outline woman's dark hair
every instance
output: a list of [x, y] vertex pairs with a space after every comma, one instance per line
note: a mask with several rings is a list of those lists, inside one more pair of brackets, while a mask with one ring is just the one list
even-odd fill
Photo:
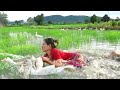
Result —
[[56, 48], [58, 44], [58, 40], [55, 40], [51, 38], [47, 38], [43, 40], [45, 41], [47, 45], [51, 45], [52, 48]]

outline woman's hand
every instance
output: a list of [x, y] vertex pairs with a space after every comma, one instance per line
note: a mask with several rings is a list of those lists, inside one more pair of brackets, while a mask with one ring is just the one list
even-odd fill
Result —
[[49, 61], [49, 58], [45, 57], [41, 57], [44, 62], [45, 62]]
[[59, 59], [54, 62], [49, 59], [50, 58], [45, 57], [41, 57], [43, 61], [51, 65], [55, 65], [55, 67], [63, 66], [62, 65], [62, 59]]

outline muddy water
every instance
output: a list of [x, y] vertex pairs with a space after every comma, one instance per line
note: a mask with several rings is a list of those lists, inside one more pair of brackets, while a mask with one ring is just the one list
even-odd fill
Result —
[[92, 39], [90, 43], [84, 44], [84, 41], [80, 46], [80, 48], [82, 48], [86, 50], [120, 50], [120, 42], [117, 42], [112, 44], [108, 42], [98, 42], [94, 39]]

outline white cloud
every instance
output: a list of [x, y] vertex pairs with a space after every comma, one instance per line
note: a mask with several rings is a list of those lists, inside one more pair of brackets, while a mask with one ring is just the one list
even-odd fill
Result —
[[56, 15], [61, 15], [65, 16], [70, 15], [81, 15], [92, 16], [94, 14], [98, 16], [102, 16], [101, 17], [105, 15], [106, 14], [107, 14], [112, 18], [114, 18], [119, 17], [120, 13], [120, 11], [4, 11], [4, 14], [5, 12], [8, 16], [8, 20], [12, 21], [19, 20], [25, 20], [26, 21], [28, 17], [33, 17], [42, 13], [45, 15], [43, 16]]

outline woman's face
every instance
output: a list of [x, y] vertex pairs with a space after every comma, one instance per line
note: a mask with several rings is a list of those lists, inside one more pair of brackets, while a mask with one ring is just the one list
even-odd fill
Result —
[[51, 49], [51, 45], [46, 45], [48, 44], [44, 41], [43, 40], [42, 47], [43, 52], [45, 52]]

